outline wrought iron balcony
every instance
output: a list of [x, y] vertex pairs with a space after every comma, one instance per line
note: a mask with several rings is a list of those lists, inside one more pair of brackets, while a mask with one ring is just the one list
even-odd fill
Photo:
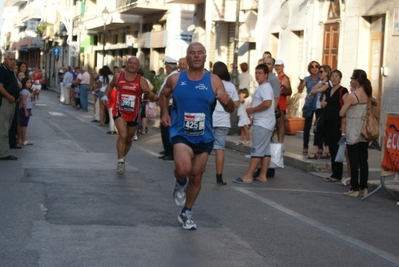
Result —
[[120, 13], [125, 14], [129, 14], [143, 16], [147, 16], [155, 13], [164, 12], [168, 9], [165, 5], [165, 1], [163, 0], [116, 0], [116, 8]]

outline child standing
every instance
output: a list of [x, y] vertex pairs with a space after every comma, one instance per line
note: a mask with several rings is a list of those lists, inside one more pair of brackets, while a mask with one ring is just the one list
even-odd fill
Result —
[[251, 123], [251, 121], [246, 111], [247, 108], [250, 107], [251, 103], [251, 97], [249, 97], [249, 92], [247, 88], [242, 88], [244, 89], [239, 89], [238, 96], [239, 94], [239, 106], [237, 112], [237, 114], [239, 118], [238, 125], [240, 128], [240, 140], [237, 144], [244, 144], [244, 140], [246, 139], [246, 142], [249, 146], [250, 144], [249, 126]]
[[29, 141], [26, 140], [26, 135], [28, 123], [31, 116], [33, 115], [31, 110], [32, 108], [32, 104], [29, 90], [31, 89], [32, 85], [31, 79], [28, 77], [26, 77], [22, 79], [21, 83], [22, 85], [21, 98], [19, 105], [20, 125], [21, 128], [19, 136], [18, 134], [19, 143], [23, 145], [33, 145], [33, 143]]
[[274, 95], [272, 87], [268, 82], [268, 75], [269, 73], [268, 68], [265, 64], [261, 64], [256, 67], [255, 76], [259, 86], [255, 91], [251, 107], [247, 108], [247, 112], [253, 115], [253, 130], [251, 154], [250, 162], [247, 170], [244, 175], [233, 180], [234, 183], [247, 184], [252, 183], [253, 179], [253, 174], [257, 166], [261, 163], [261, 171], [256, 181], [267, 182], [266, 173], [270, 163], [271, 157], [270, 144], [271, 138], [276, 122], [274, 111]]

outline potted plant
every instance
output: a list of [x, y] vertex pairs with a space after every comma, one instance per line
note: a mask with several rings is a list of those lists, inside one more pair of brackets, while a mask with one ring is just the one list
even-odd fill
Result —
[[304, 98], [303, 93], [299, 93], [297, 92], [291, 97], [290, 98], [287, 103], [287, 112], [285, 120], [285, 134], [290, 135], [295, 135], [297, 131], [302, 131], [304, 130], [304, 126], [305, 120], [302, 116], [302, 109], [304, 102]]

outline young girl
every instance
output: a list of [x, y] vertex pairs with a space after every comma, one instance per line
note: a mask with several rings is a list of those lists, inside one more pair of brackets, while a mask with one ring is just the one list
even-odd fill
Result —
[[33, 143], [29, 141], [26, 140], [26, 134], [28, 123], [31, 115], [32, 116], [33, 115], [31, 110], [32, 108], [32, 104], [30, 95], [30, 91], [29, 91], [32, 86], [32, 83], [30, 78], [28, 77], [24, 77], [21, 82], [22, 85], [21, 98], [19, 105], [20, 123], [21, 129], [20, 133], [18, 137], [19, 139], [19, 143], [23, 145], [33, 145]]
[[239, 94], [239, 106], [237, 112], [237, 114], [239, 118], [238, 125], [240, 128], [241, 133], [240, 140], [237, 144], [244, 144], [244, 139], [246, 139], [246, 143], [249, 145], [250, 143], [249, 126], [251, 122], [247, 114], [246, 109], [250, 107], [251, 102], [251, 98], [249, 96], [249, 92], [247, 88], [243, 88], [245, 89], [239, 89], [238, 96]]

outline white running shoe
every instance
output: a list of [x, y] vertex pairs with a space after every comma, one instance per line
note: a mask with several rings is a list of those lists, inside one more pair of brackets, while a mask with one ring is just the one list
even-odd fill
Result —
[[193, 212], [191, 211], [186, 210], [184, 213], [180, 213], [178, 216], [178, 219], [179, 221], [182, 225], [183, 229], [190, 230], [196, 230], [196, 225], [193, 220]]
[[173, 196], [176, 204], [178, 206], [184, 206], [186, 201], [186, 192], [185, 192], [187, 184], [188, 184], [188, 177], [186, 177], [186, 184], [183, 186], [178, 183], [176, 179], [175, 183], [175, 187], [173, 192]]
[[123, 175], [125, 171], [125, 166], [124, 162], [118, 162], [117, 164], [117, 168], [116, 173], [119, 175]]

